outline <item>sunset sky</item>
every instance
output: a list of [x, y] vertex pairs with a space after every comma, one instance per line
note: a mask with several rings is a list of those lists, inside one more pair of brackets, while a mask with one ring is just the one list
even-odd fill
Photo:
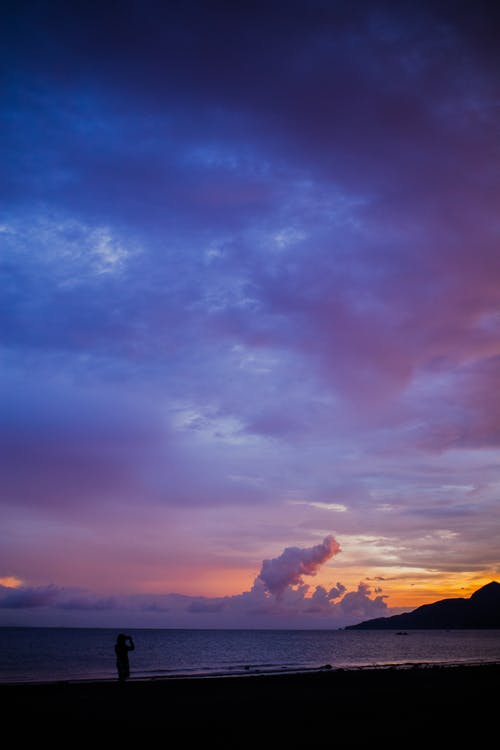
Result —
[[452, 596], [467, 596], [500, 573], [500, 11], [487, 2], [300, 0], [174, 2], [18, 0], [3, 5], [0, 239], [1, 274], [1, 389], [0, 624], [141, 625], [157, 627], [334, 627]]

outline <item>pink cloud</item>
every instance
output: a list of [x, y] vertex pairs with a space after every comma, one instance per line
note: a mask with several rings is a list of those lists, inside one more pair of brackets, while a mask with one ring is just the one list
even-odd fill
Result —
[[264, 583], [268, 591], [280, 599], [287, 588], [291, 586], [303, 585], [303, 575], [314, 576], [322, 564], [340, 552], [340, 546], [332, 535], [326, 537], [322, 543], [306, 549], [287, 547], [279, 557], [268, 560], [264, 560], [259, 575], [260, 580]]

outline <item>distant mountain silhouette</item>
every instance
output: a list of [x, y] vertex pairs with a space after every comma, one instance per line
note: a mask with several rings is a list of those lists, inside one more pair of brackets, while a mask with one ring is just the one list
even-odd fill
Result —
[[446, 629], [465, 628], [500, 628], [500, 583], [493, 581], [474, 592], [468, 599], [462, 598], [443, 599], [434, 603], [421, 606], [413, 611], [390, 617], [369, 620], [350, 626], [345, 629], [419, 629], [442, 628]]

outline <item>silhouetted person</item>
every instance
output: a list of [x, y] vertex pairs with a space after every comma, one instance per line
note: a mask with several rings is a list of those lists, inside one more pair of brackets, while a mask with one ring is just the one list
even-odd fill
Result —
[[129, 677], [130, 673], [128, 653], [129, 651], [133, 651], [135, 647], [132, 637], [123, 634], [119, 634], [115, 645], [116, 663], [119, 678], [120, 682], [124, 682]]

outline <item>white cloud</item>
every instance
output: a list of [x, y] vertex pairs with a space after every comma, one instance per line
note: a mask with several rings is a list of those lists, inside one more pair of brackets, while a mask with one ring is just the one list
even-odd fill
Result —
[[41, 217], [34, 215], [3, 225], [0, 230], [4, 237], [3, 252], [22, 262], [23, 257], [37, 264], [37, 272], [48, 274], [56, 285], [62, 288], [73, 287], [93, 277], [119, 274], [124, 270], [129, 259], [141, 252], [139, 244], [128, 237], [123, 237], [106, 225], [92, 226], [81, 221], [66, 217], [53, 218]]

